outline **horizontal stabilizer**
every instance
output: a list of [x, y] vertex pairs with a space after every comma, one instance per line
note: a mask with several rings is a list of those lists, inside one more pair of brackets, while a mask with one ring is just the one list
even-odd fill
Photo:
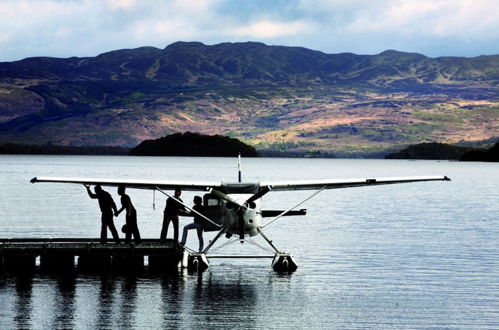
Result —
[[[262, 210], [262, 217], [276, 217], [286, 211], [283, 210]], [[301, 209], [299, 210], [295, 210], [289, 211], [286, 213], [282, 215], [284, 216], [297, 216], [306, 215], [307, 210], [305, 209]]]

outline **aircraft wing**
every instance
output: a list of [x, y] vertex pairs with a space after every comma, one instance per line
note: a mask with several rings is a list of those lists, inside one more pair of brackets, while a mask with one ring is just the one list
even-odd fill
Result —
[[294, 181], [272, 182], [261, 182], [260, 186], [270, 186], [272, 191], [299, 190], [329, 189], [335, 189], [353, 187], [378, 185], [393, 184], [414, 182], [433, 181], [451, 181], [447, 176], [417, 176], [415, 177], [387, 177], [383, 178], [351, 179], [325, 180], [312, 180]]
[[[259, 182], [260, 187], [269, 187], [274, 191], [299, 190], [334, 189], [353, 187], [379, 185], [429, 181], [451, 181], [447, 176], [418, 176], [416, 177], [397, 177], [379, 178], [357, 179], [316, 180], [291, 181], [273, 182]], [[108, 186], [115, 187], [121, 185], [128, 187], [126, 188], [149, 189], [158, 188], [164, 190], [168, 189], [173, 190], [177, 188], [190, 191], [207, 191], [211, 188], [223, 187], [223, 182], [217, 181], [176, 181], [154, 180], [138, 180], [116, 179], [88, 178], [39, 177], [36, 177], [30, 180], [33, 183], [44, 182], [82, 184]]]
[[103, 186], [108, 186], [115, 187], [120, 185], [124, 185], [128, 188], [149, 189], [158, 188], [164, 190], [168, 189], [173, 190], [179, 188], [183, 190], [198, 191], [206, 191], [212, 187], [219, 187], [223, 184], [221, 182], [185, 181], [175, 181], [153, 180], [137, 180], [115, 179], [89, 178], [74, 178], [52, 177], [35, 177], [29, 182], [34, 183], [44, 182], [61, 183], [66, 183], [95, 185], [99, 184]]

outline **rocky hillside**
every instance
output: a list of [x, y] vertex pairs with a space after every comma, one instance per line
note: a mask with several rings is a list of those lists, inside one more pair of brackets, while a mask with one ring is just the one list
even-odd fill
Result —
[[262, 150], [285, 151], [323, 151], [345, 156], [382, 154], [405, 145], [431, 141], [448, 142], [486, 140], [499, 134], [499, 56], [429, 58], [419, 54], [386, 51], [378, 55], [328, 54], [303, 48], [270, 46], [259, 43], [226, 43], [210, 46], [199, 43], [178, 42], [161, 49], [150, 47], [114, 51], [93, 57], [64, 59], [35, 57], [13, 62], [0, 63], [0, 142], [45, 143], [68, 145], [96, 145], [133, 146], [146, 139], [154, 139], [171, 133], [187, 131], [236, 137]]

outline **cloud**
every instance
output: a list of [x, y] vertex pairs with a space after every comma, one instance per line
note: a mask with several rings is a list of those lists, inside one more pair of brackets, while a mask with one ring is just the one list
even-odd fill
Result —
[[336, 25], [342, 31], [362, 33], [390, 33], [394, 35], [410, 33], [416, 35], [427, 35], [435, 37], [461, 36], [463, 34], [478, 34], [486, 32], [490, 34], [499, 35], [499, 2], [491, 0], [397, 0], [395, 1], [374, 1], [352, 12], [348, 10], [354, 8], [350, 5], [346, 8], [339, 8], [340, 3], [345, 5], [344, 1], [321, 1], [335, 4], [335, 6], [329, 6], [328, 16], [334, 16], [339, 11], [348, 14], [348, 22]]
[[106, 6], [107, 6], [112, 10], [130, 10], [137, 6], [139, 2], [140, 1], [134, 0], [110, 0], [106, 1]]
[[253, 38], [262, 39], [268, 39], [299, 34], [308, 33], [312, 28], [311, 24], [304, 22], [296, 21], [298, 22], [281, 22], [263, 21], [259, 21], [250, 24], [246, 26], [238, 27], [232, 30], [231, 34], [234, 36], [253, 39]]
[[376, 53], [389, 48], [405, 51], [415, 51], [431, 55], [478, 55], [482, 53], [499, 53], [499, 1], [491, 0], [275, 0], [160, 0], [0, 0], [0, 61], [14, 60], [30, 56], [92, 56], [115, 49], [148, 46], [164, 47], [168, 44], [179, 40], [188, 41], [199, 41], [210, 44], [228, 41], [260, 41], [275, 44], [301, 46], [328, 52]]

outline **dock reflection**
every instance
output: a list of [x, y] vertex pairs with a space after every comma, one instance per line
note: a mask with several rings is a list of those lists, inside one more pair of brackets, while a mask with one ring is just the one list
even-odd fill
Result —
[[200, 274], [173, 273], [157, 275], [128, 275], [124, 276], [67, 274], [54, 276], [35, 274], [28, 276], [5, 277], [0, 285], [3, 301], [7, 303], [12, 302], [11, 312], [0, 314], [0, 328], [52, 328], [56, 329], [69, 328], [176, 328], [180, 327], [195, 328], [200, 327], [238, 325], [245, 328], [253, 328], [257, 326], [256, 321], [259, 302], [256, 285], [247, 281], [248, 277], [241, 271], [223, 275], [215, 275], [208, 271]]
[[53, 329], [67, 329], [75, 327], [75, 300], [76, 280], [76, 276], [68, 274], [68, 275], [57, 277], [54, 286], [54, 299], [55, 301], [52, 326]]

